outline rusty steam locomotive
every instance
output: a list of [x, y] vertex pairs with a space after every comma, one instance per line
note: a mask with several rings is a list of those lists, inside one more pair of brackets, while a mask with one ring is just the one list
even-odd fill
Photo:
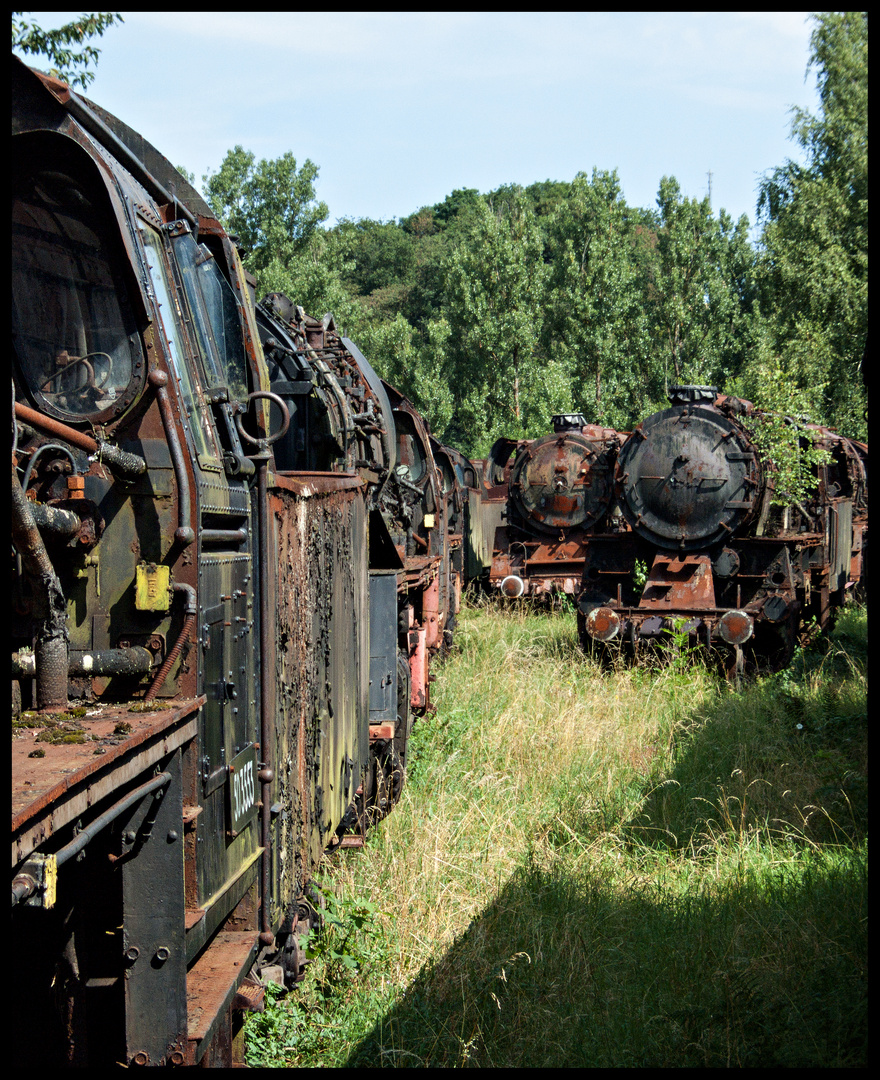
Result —
[[673, 631], [719, 651], [732, 674], [747, 666], [780, 667], [790, 660], [802, 619], [811, 618], [824, 630], [862, 574], [867, 532], [867, 446], [811, 424], [800, 435], [825, 452], [826, 462], [815, 467], [813, 488], [806, 499], [790, 502], [776, 498], [776, 472], [751, 435], [762, 414], [746, 401], [722, 395], [714, 387], [684, 386], [670, 389], [670, 407], [645, 419], [631, 434], [586, 425], [582, 416], [554, 418], [555, 434], [530, 442], [498, 441], [485, 466], [487, 512], [495, 539], [490, 582], [510, 597], [565, 592], [577, 598], [579, 635], [586, 650], [622, 648], [632, 657], [646, 644], [667, 641]]
[[266, 977], [292, 985], [302, 974], [298, 935], [317, 920], [308, 885], [324, 849], [357, 844], [400, 795], [413, 719], [430, 707], [430, 664], [449, 644], [464, 573], [488, 562], [466, 538], [479, 532], [479, 486], [471, 463], [430, 438], [426, 423], [407, 399], [382, 381], [329, 316], [317, 321], [278, 294], [257, 303], [233, 242], [196, 191], [140, 136], [96, 105], [13, 59], [12, 687], [13, 962], [20, 979], [12, 1011], [22, 1063], [229, 1066], [240, 1060], [242, 1016], [260, 1003]]

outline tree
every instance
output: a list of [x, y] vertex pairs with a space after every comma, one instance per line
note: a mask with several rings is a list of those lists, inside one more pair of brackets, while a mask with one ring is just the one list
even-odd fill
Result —
[[648, 262], [647, 304], [667, 383], [722, 383], [744, 363], [748, 341], [748, 319], [753, 304], [752, 255], [747, 241], [748, 219], [743, 215], [735, 226], [723, 209], [715, 220], [708, 197], [701, 200], [683, 197], [675, 177], [662, 177], [657, 198], [659, 217], [656, 242]]
[[259, 278], [271, 264], [285, 266], [306, 251], [318, 227], [328, 216], [327, 204], [316, 201], [314, 184], [319, 168], [307, 159], [299, 171], [293, 154], [289, 151], [276, 160], [263, 159], [256, 163], [254, 154], [238, 145], [228, 152], [219, 170], [202, 177], [207, 200], [228, 231], [237, 237], [246, 256], [245, 264]]
[[455, 401], [454, 424], [466, 433], [469, 452], [484, 451], [499, 434], [515, 437], [541, 434], [548, 429], [551, 412], [564, 410], [568, 406], [569, 386], [561, 366], [542, 354], [541, 333], [547, 273], [543, 258], [543, 242], [533, 216], [520, 193], [515, 193], [502, 205], [494, 208], [484, 199], [475, 206], [473, 226], [467, 237], [453, 249], [446, 266], [443, 312], [450, 329], [445, 348], [446, 377]]
[[829, 12], [815, 16], [808, 69], [817, 68], [820, 107], [818, 117], [800, 109], [793, 109], [792, 135], [807, 155], [805, 166], [789, 160], [766, 177], [761, 185], [758, 209], [763, 225], [760, 267], [761, 303], [775, 360], [787, 381], [807, 391], [820, 387], [822, 393], [814, 395], [818, 418], [850, 436], [867, 438], [865, 385], [861, 366], [866, 352], [868, 320], [868, 106], [867, 12]]
[[[55, 30], [43, 30], [37, 22], [22, 16], [31, 16], [36, 13], [12, 11], [12, 49], [28, 54], [45, 55], [54, 65], [48, 73], [62, 80], [73, 88], [80, 87], [85, 90], [94, 79], [94, 73], [86, 70], [91, 64], [96, 64], [101, 50], [93, 45], [83, 44], [90, 38], [103, 35], [106, 30], [115, 24], [124, 22], [120, 13], [94, 13], [82, 16], [77, 20]], [[77, 51], [72, 46], [83, 46]]]
[[319, 168], [307, 158], [300, 169], [291, 151], [274, 160], [255, 160], [254, 154], [238, 145], [227, 153], [219, 170], [202, 178], [206, 199], [225, 228], [238, 239], [245, 267], [257, 277], [257, 296], [275, 291], [284, 293], [316, 317], [332, 311], [339, 326], [354, 334], [366, 320], [364, 312], [342, 280], [353, 268], [331, 236], [319, 228], [328, 215], [327, 205], [316, 200], [315, 185]]
[[415, 281], [415, 238], [394, 221], [384, 222], [363, 218], [356, 220], [344, 218], [328, 233], [347, 268], [344, 275], [345, 284], [353, 294], [363, 299], [366, 307], [377, 317], [393, 317], [400, 312]]
[[558, 201], [548, 229], [551, 258], [549, 311], [545, 333], [546, 348], [572, 375], [572, 399], [568, 411], [582, 411], [590, 421], [621, 427], [630, 425], [636, 416], [643, 415], [651, 393], [663, 392], [650, 372], [650, 348], [645, 315], [642, 274], [635, 257], [633, 215], [623, 200], [616, 171], [610, 173], [593, 169], [592, 180], [579, 172], [563, 199]]

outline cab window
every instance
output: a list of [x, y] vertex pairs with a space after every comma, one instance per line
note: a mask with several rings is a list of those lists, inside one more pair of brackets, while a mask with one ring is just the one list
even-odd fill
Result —
[[72, 141], [62, 136], [19, 137], [16, 141], [12, 207], [12, 314], [14, 347], [21, 374], [37, 407], [63, 420], [110, 420], [128, 408], [143, 386], [146, 365], [122, 267], [123, 251], [120, 238], [115, 233], [115, 216], [105, 187], [93, 164]]
[[223, 275], [208, 248], [203, 244], [197, 244], [189, 233], [174, 238], [172, 242], [193, 322], [209, 385], [213, 388], [226, 387], [231, 401], [244, 402], [247, 398], [246, 365], [239, 307], [231, 287]]
[[406, 413], [401, 411], [395, 411], [395, 423], [397, 430], [397, 461], [396, 472], [409, 482], [416, 483], [421, 480], [426, 471], [426, 459], [421, 440], [417, 434], [412, 418]]
[[162, 239], [157, 231], [142, 221], [139, 226], [164, 333], [186, 411], [200, 465], [219, 467], [219, 457], [209, 408], [201, 388], [185, 358], [186, 341], [180, 328], [180, 318], [176, 308], [175, 295], [166, 264]]

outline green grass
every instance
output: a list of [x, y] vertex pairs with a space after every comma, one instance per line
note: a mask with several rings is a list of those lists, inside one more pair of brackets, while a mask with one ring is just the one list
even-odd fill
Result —
[[339, 852], [327, 866], [331, 919], [302, 987], [249, 1022], [249, 1061], [266, 1066], [612, 1067], [863, 1067], [866, 1063], [867, 798], [866, 619], [864, 611], [846, 609], [834, 634], [798, 655], [790, 670], [746, 684], [739, 694], [700, 665], [604, 670], [579, 653], [573, 616], [481, 606], [463, 611], [454, 652], [431, 687], [437, 714], [418, 723], [405, 796], [362, 851]]

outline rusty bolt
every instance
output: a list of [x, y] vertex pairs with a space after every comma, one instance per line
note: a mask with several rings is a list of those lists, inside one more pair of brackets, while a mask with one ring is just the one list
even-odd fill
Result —
[[139, 950], [136, 946], [132, 946], [127, 949], [125, 953], [125, 957], [129, 962], [134, 963], [138, 959], [139, 955]]
[[142, 1066], [148, 1065], [150, 1061], [149, 1054], [145, 1051], [142, 1050], [134, 1054], [132, 1058], [132, 1064]]
[[170, 949], [166, 946], [160, 946], [157, 950], [155, 955], [157, 960], [160, 962], [165, 962], [169, 958], [170, 954]]

